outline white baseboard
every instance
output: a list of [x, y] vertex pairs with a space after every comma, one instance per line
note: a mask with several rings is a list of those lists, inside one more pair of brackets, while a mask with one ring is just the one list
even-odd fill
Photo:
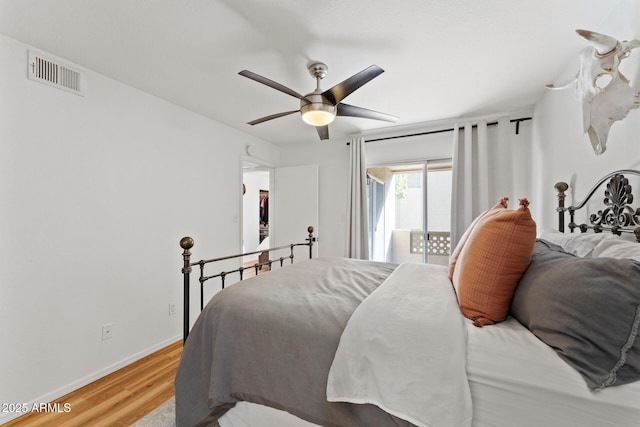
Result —
[[[78, 380], [45, 394], [30, 402], [20, 402], [27, 407], [32, 407], [41, 403], [48, 403], [57, 399], [97, 380], [116, 371], [141, 359], [169, 345], [174, 343], [182, 338], [182, 333], [176, 336], [163, 341], [107, 367]], [[0, 413], [0, 425], [26, 414], [18, 412], [19, 413]]]

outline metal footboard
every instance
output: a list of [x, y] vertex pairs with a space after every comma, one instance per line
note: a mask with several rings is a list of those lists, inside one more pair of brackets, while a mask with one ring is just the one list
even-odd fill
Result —
[[[204, 309], [204, 285], [209, 279], [220, 278], [222, 287], [224, 290], [226, 277], [237, 273], [239, 280], [243, 280], [245, 275], [245, 270], [255, 269], [256, 276], [264, 265], [270, 270], [274, 264], [283, 267], [285, 260], [289, 260], [289, 264], [294, 262], [294, 247], [308, 246], [309, 250], [309, 259], [312, 259], [312, 250], [315, 239], [313, 235], [314, 228], [311, 226], [307, 227], [308, 236], [305, 243], [294, 243], [257, 251], [249, 252], [194, 262], [191, 262], [191, 250], [194, 245], [194, 239], [190, 237], [183, 237], [180, 241], [180, 246], [183, 250], [183, 266], [182, 270], [183, 278], [183, 341], [186, 341], [189, 333], [190, 319], [190, 278], [193, 266], [198, 266], [200, 271], [199, 277], [200, 289], [200, 310]], [[259, 261], [249, 267], [241, 266], [235, 269], [230, 270], [211, 275], [205, 275], [205, 266], [218, 262], [257, 254], [261, 255]], [[283, 253], [288, 249], [289, 251], [288, 255], [278, 257], [270, 258], [273, 253]]]

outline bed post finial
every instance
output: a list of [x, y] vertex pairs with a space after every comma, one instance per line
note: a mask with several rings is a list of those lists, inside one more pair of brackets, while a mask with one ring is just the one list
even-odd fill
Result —
[[308, 226], [307, 231], [308, 231], [309, 251], [309, 259], [312, 259], [312, 248], [314, 239], [313, 235], [314, 227], [312, 226]]
[[566, 196], [565, 192], [570, 186], [565, 182], [557, 182], [554, 187], [557, 191], [558, 205], [557, 211], [559, 216], [558, 219], [558, 231], [564, 232], [564, 210], [565, 212], [564, 204]]
[[190, 261], [191, 254], [190, 249], [194, 246], [194, 242], [193, 238], [187, 236], [182, 238], [180, 241], [180, 246], [183, 250], [182, 257], [183, 255], [183, 266], [182, 271], [184, 283], [183, 288], [183, 344], [186, 340], [189, 332], [189, 317], [190, 307], [189, 300], [190, 274], [191, 270]]
[[183, 237], [180, 241], [180, 245], [184, 250], [183, 255], [186, 255], [185, 254], [190, 256], [191, 254], [189, 250], [194, 246], [194, 242], [193, 238], [186, 236], [188, 237]]
[[568, 189], [569, 185], [565, 182], [559, 182], [554, 185], [554, 187], [558, 193], [558, 198], [564, 200], [565, 196], [565, 191]]

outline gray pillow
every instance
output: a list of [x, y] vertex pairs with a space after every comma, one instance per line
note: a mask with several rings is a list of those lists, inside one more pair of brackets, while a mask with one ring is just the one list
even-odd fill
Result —
[[537, 240], [530, 263], [516, 289], [511, 307], [511, 314], [541, 340], [551, 347], [583, 376], [590, 389], [595, 391], [605, 387], [624, 384], [640, 380], [640, 340], [638, 336], [640, 324], [640, 263], [629, 259], [599, 258], [581, 258], [565, 252], [558, 246], [542, 240]]

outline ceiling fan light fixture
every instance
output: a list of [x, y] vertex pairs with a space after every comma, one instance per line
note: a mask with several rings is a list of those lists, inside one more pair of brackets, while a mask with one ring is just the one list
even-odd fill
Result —
[[326, 126], [335, 120], [335, 107], [336, 106], [322, 103], [310, 103], [301, 107], [300, 111], [303, 121], [308, 124], [314, 126]]
[[327, 75], [328, 69], [325, 63], [315, 62], [308, 65], [308, 70], [312, 77], [316, 79], [316, 88], [313, 92], [303, 95], [279, 83], [247, 70], [239, 71], [240, 75], [270, 87], [300, 100], [300, 109], [273, 114], [248, 122], [249, 125], [254, 125], [299, 112], [304, 122], [315, 127], [321, 140], [329, 139], [328, 125], [333, 122], [336, 116], [344, 116], [396, 122], [397, 117], [355, 106], [342, 103], [342, 100], [359, 88], [385, 71], [377, 65], [372, 65], [328, 89], [323, 91], [320, 86], [320, 82]]

